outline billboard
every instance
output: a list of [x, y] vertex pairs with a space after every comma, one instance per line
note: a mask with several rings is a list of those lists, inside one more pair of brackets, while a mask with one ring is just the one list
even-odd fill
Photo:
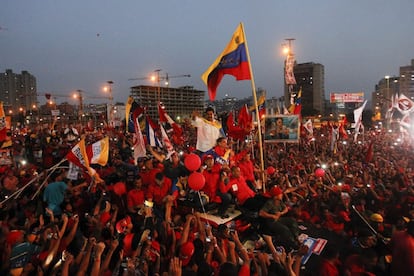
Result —
[[264, 138], [265, 142], [298, 142], [300, 133], [300, 124], [299, 115], [276, 115], [272, 116], [266, 116], [265, 121], [265, 131]]
[[330, 103], [360, 103], [364, 102], [364, 94], [363, 92], [345, 93], [337, 93], [333, 92], [331, 93], [330, 94]]

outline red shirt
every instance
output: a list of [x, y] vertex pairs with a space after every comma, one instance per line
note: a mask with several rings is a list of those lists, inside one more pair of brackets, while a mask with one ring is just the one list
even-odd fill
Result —
[[238, 164], [238, 166], [240, 169], [242, 175], [243, 175], [246, 180], [253, 181], [253, 182], [255, 181], [254, 170], [253, 162], [250, 160], [248, 161], [243, 161]]
[[398, 231], [393, 234], [390, 244], [392, 251], [392, 262], [391, 267], [392, 275], [414, 275], [414, 237], [409, 234], [405, 231]]
[[210, 170], [205, 170], [204, 169], [203, 174], [205, 178], [205, 184], [203, 188], [202, 189], [208, 197], [209, 197], [210, 201], [215, 201], [216, 193], [217, 192], [220, 175], [219, 176], [220, 165], [214, 165], [212, 169]]
[[130, 207], [135, 207], [144, 203], [145, 199], [145, 194], [143, 190], [135, 189], [133, 189], [129, 191], [127, 195], [127, 206]]
[[231, 177], [228, 184], [226, 186], [221, 180], [220, 183], [220, 190], [222, 193], [226, 193], [230, 191], [231, 191], [231, 193], [235, 195], [239, 204], [242, 205], [244, 204], [246, 200], [255, 196], [255, 192], [250, 189], [245, 180], [243, 176], [241, 176], [238, 178]]
[[156, 183], [154, 179], [151, 183], [148, 188], [147, 194], [147, 198], [151, 199], [158, 205], [162, 205], [163, 202], [162, 202], [165, 197], [170, 194], [172, 187], [172, 183], [171, 181], [168, 177], [164, 177], [164, 180], [161, 186]]

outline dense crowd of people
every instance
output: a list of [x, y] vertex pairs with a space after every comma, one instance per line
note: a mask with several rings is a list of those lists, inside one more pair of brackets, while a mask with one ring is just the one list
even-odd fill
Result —
[[[167, 154], [163, 149], [147, 146], [147, 156], [134, 160], [132, 135], [120, 128], [108, 129], [89, 129], [78, 126], [28, 129], [26, 133], [12, 132], [11, 163], [2, 163], [0, 181], [0, 237], [1, 275], [293, 275], [414, 275], [414, 207], [412, 138], [404, 132], [391, 132], [380, 129], [368, 131], [356, 141], [343, 137], [337, 141], [333, 151], [331, 145], [332, 127], [324, 126], [313, 131], [314, 139], [300, 139], [298, 143], [264, 143], [264, 168], [261, 167], [258, 143], [250, 141], [234, 141], [225, 135], [211, 108], [207, 109], [205, 118], [196, 113], [182, 125], [185, 143]], [[106, 166], [92, 165], [99, 175], [98, 179], [80, 170], [78, 177], [68, 176], [69, 162], [60, 163], [82, 137], [88, 145], [106, 136], [110, 137], [109, 159]], [[205, 184], [195, 191], [188, 182], [191, 173], [183, 161], [191, 154], [196, 154], [202, 162], [198, 172], [204, 176]], [[309, 236], [328, 240], [321, 253], [309, 255], [311, 250], [304, 241]], [[235, 208], [242, 214], [224, 224], [216, 225], [203, 216], [207, 211], [224, 221]]]

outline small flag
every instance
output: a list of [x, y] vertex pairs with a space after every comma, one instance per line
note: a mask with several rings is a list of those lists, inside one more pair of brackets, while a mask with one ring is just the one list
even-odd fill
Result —
[[161, 147], [162, 145], [157, 136], [155, 130], [157, 129], [157, 125], [151, 120], [149, 116], [146, 116], [146, 131], [147, 143], [153, 147]]
[[242, 24], [240, 23], [233, 35], [230, 41], [224, 50], [206, 71], [202, 74], [201, 78], [207, 86], [210, 100], [213, 101], [216, 96], [216, 91], [224, 75], [228, 74], [234, 76], [238, 80], [250, 80], [251, 78], [250, 70], [248, 60], [247, 50], [244, 32]]
[[356, 141], [361, 127], [362, 125], [362, 114], [365, 107], [367, 103], [367, 101], [366, 99], [362, 106], [354, 110], [354, 117], [355, 125], [354, 141]]
[[243, 129], [247, 131], [245, 132], [250, 132], [252, 128], [252, 117], [246, 104], [244, 105], [243, 105], [239, 112], [238, 117], [238, 126]]
[[98, 164], [102, 166], [106, 165], [108, 161], [109, 151], [109, 137], [106, 137], [86, 147], [86, 151], [88, 158], [89, 163], [92, 164]]
[[84, 139], [81, 139], [68, 153], [65, 158], [79, 167], [91, 172], [90, 170], [89, 159], [87, 153]]
[[137, 159], [140, 157], [145, 157], [146, 155], [146, 150], [145, 143], [141, 130], [140, 124], [137, 116], [134, 119], [134, 125], [135, 131], [133, 135], [133, 149], [134, 163], [137, 164]]
[[413, 111], [414, 109], [414, 102], [409, 98], [403, 94], [401, 94], [398, 99], [397, 102], [397, 109], [404, 115], [409, 113]]
[[295, 58], [293, 54], [289, 53], [286, 59], [285, 68], [285, 81], [287, 85], [296, 85], [296, 80], [294, 74], [294, 72]]

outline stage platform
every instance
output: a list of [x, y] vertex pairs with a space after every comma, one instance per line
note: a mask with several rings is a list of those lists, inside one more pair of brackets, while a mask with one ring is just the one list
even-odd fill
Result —
[[204, 220], [206, 221], [214, 227], [216, 227], [221, 224], [226, 224], [233, 220], [242, 214], [240, 210], [235, 209], [231, 206], [226, 213], [227, 216], [228, 214], [228, 218], [222, 218], [218, 216], [212, 215], [217, 213], [217, 209], [214, 209], [209, 211], [205, 213], [201, 213], [200, 217]]

